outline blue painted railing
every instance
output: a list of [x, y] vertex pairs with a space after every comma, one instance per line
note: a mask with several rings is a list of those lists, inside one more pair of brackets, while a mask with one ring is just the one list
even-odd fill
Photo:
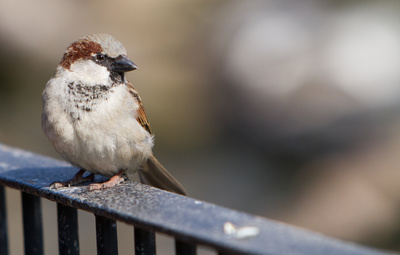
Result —
[[208, 246], [219, 254], [302, 254], [306, 255], [315, 254], [352, 254], [368, 255], [377, 254], [390, 254], [386, 252], [331, 238], [282, 223], [232, 210], [188, 197], [178, 195], [137, 183], [127, 182], [112, 188], [100, 191], [88, 191], [85, 185], [54, 190], [48, 188], [52, 182], [67, 179], [75, 174], [77, 170], [63, 162], [6, 146], [0, 144], [0, 254], [8, 254], [8, 229], [6, 213], [5, 186], [20, 190], [22, 195], [23, 225], [25, 254], [43, 254], [43, 241], [41, 197], [57, 202], [59, 254], [79, 254], [79, 240], [77, 210], [83, 210], [93, 213], [96, 219], [97, 254], [118, 254], [117, 243], [116, 221], [126, 222], [134, 227], [135, 254], [147, 255], [156, 253], [155, 231], [172, 236], [175, 240], [175, 254], [196, 254], [197, 246]]

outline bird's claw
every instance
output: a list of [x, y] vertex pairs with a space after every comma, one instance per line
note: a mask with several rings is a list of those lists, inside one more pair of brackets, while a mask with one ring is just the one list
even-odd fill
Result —
[[56, 189], [64, 187], [68, 187], [66, 186], [70, 187], [72, 185], [68, 182], [56, 182], [52, 183], [49, 187], [49, 189]]

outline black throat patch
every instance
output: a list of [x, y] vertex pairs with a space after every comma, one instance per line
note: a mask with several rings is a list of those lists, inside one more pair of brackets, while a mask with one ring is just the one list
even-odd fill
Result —
[[92, 111], [93, 107], [99, 103], [103, 100], [108, 100], [110, 93], [113, 93], [113, 87], [120, 85], [114, 82], [112, 86], [100, 85], [88, 86], [90, 85], [83, 85], [80, 83], [72, 82], [67, 85], [66, 91], [68, 95], [67, 99], [68, 103], [74, 105], [74, 110], [71, 111], [71, 113], [78, 111], [83, 111], [88, 112]]

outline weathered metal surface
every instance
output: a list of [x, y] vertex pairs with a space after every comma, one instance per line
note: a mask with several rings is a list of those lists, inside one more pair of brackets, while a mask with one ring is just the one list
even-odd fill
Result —
[[7, 223], [6, 203], [5, 194], [5, 190], [4, 186], [0, 186], [0, 254], [8, 254], [8, 246]]
[[175, 254], [178, 255], [195, 255], [197, 254], [196, 247], [195, 245], [186, 243], [176, 239], [175, 242]]
[[107, 218], [102, 216], [96, 215], [96, 232], [97, 254], [100, 255], [108, 255], [113, 254], [118, 255], [117, 229], [117, 225], [115, 220]]
[[57, 210], [58, 232], [58, 241], [59, 255], [79, 255], [79, 241], [78, 226], [78, 222], [77, 209], [57, 203]]
[[35, 196], [24, 192], [22, 192], [22, 201], [23, 217], [23, 221], [24, 243], [25, 255], [44, 255], [43, 238], [43, 228], [42, 219], [41, 204], [40, 197]]
[[19, 189], [31, 194], [37, 195], [65, 205], [88, 211], [101, 216], [135, 225], [145, 230], [161, 232], [172, 235], [188, 243], [207, 245], [213, 247], [221, 254], [322, 254], [326, 255], [333, 254], [363, 254], [389, 254], [381, 251], [331, 238], [309, 231], [278, 222], [236, 211], [187, 197], [178, 195], [137, 183], [127, 182], [112, 188], [100, 191], [88, 191], [86, 185], [75, 187], [51, 190], [47, 187], [54, 181], [66, 180], [72, 177], [77, 170], [62, 162], [56, 160], [0, 145], [0, 184]]
[[134, 230], [134, 235], [135, 251], [135, 255], [155, 255], [156, 253], [156, 241], [155, 234], [153, 231], [149, 231], [141, 229], [142, 228], [135, 227]]

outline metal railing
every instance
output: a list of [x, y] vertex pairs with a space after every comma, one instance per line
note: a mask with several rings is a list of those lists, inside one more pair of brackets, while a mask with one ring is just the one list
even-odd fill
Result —
[[84, 185], [65, 189], [49, 190], [49, 184], [73, 176], [77, 169], [68, 166], [63, 162], [6, 146], [0, 144], [0, 254], [8, 254], [8, 245], [6, 207], [4, 186], [20, 190], [22, 194], [23, 225], [25, 254], [43, 254], [43, 243], [42, 216], [40, 198], [45, 198], [57, 202], [59, 254], [79, 254], [78, 222], [77, 209], [94, 213], [96, 221], [97, 254], [118, 254], [116, 221], [124, 222], [134, 226], [135, 254], [148, 255], [156, 253], [155, 231], [172, 236], [175, 240], [175, 254], [196, 254], [197, 246], [202, 245], [212, 248], [219, 254], [361, 254], [388, 254], [386, 252], [339, 240], [274, 221], [225, 208], [191, 198], [178, 195], [133, 182], [125, 182], [115, 187], [100, 191], [88, 191]]

